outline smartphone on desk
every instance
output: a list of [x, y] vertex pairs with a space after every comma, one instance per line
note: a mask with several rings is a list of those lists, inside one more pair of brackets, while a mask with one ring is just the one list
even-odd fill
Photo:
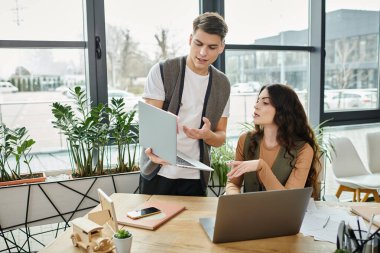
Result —
[[148, 216], [156, 214], [161, 212], [162, 211], [155, 207], [147, 207], [149, 208], [144, 208], [139, 210], [135, 210], [127, 213], [128, 218], [137, 219]]

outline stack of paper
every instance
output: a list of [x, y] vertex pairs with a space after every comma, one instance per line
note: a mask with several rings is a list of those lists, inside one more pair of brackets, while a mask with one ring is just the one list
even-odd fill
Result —
[[[300, 231], [302, 233], [306, 236], [313, 236], [315, 240], [326, 241], [336, 243], [337, 237], [338, 228], [341, 221], [344, 220], [347, 225], [348, 223], [353, 230], [358, 230], [357, 220], [357, 216], [353, 216], [347, 211], [342, 209], [331, 207], [323, 207], [317, 208], [314, 203], [310, 203], [307, 211], [304, 218]], [[363, 219], [359, 216], [359, 222], [361, 230], [367, 230], [367, 227]]]

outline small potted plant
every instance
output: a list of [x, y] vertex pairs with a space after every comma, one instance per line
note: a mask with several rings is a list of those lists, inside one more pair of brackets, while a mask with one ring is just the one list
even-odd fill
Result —
[[132, 241], [132, 234], [128, 231], [124, 229], [120, 229], [113, 235], [113, 239], [115, 247], [116, 247], [116, 253], [129, 253], [131, 249]]
[[[29, 137], [27, 129], [24, 127], [13, 129], [8, 128], [5, 124], [0, 124], [0, 187], [4, 186], [28, 183], [44, 182], [46, 178], [44, 173], [33, 173], [30, 164], [33, 157], [30, 153], [35, 141]], [[28, 173], [23, 174], [21, 166], [25, 163]]]
[[230, 143], [226, 142], [225, 144], [220, 147], [211, 149], [211, 166], [214, 170], [211, 175], [210, 181], [210, 186], [213, 192], [217, 196], [223, 194], [227, 181], [227, 174], [230, 169], [226, 162], [234, 160], [234, 156], [235, 152], [233, 147]]

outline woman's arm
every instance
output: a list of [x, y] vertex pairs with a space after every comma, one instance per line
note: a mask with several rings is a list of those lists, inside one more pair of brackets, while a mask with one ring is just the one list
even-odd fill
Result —
[[[238, 177], [229, 179], [228, 180], [226, 186], [226, 194], [239, 194], [241, 191], [242, 184], [243, 180], [243, 176]], [[235, 157], [235, 161], [243, 161], [244, 159], [244, 150], [243, 152], [245, 140], [247, 136], [247, 133], [243, 133], [239, 138], [238, 143], [236, 148]]]

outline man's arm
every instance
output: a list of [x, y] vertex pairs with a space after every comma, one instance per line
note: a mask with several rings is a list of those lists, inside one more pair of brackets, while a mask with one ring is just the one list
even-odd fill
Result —
[[216, 128], [214, 132], [213, 133], [210, 129], [210, 134], [204, 138], [204, 141], [209, 145], [214, 147], [218, 147], [222, 146], [225, 142], [226, 138], [227, 118], [228, 117], [222, 117], [219, 121]]

